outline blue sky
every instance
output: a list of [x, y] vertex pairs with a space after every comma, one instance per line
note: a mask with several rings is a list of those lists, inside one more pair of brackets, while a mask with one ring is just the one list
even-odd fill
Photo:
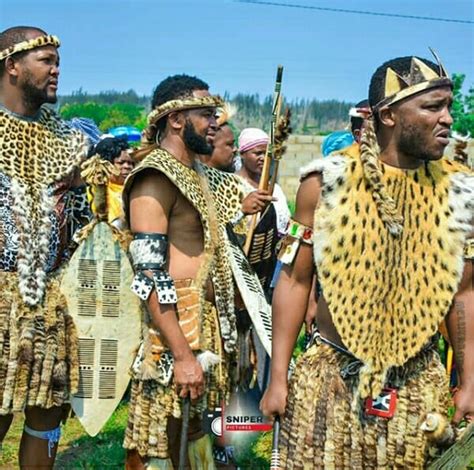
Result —
[[[139, 94], [150, 94], [156, 84], [171, 73], [187, 73], [196, 75], [207, 81], [215, 92], [271, 94], [276, 67], [280, 62], [285, 67], [283, 91], [288, 98], [342, 99], [355, 102], [365, 97], [370, 76], [379, 64], [393, 57], [412, 54], [429, 57], [428, 45], [438, 51], [448, 71], [466, 73], [468, 86], [474, 84], [474, 25], [392, 18], [248, 4], [224, 0], [0, 0], [0, 29], [22, 24], [38, 26], [62, 39], [60, 93], [65, 94], [81, 87], [88, 92], [135, 89]], [[474, 0], [273, 0], [282, 3], [459, 19], [474, 21]]]

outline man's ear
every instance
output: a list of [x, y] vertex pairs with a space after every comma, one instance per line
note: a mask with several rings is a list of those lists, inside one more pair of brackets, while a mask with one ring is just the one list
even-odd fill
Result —
[[396, 119], [395, 118], [395, 113], [392, 107], [382, 107], [378, 112], [379, 116], [379, 120], [384, 126], [389, 127], [394, 127]]
[[177, 111], [173, 112], [171, 112], [168, 116], [168, 122], [171, 128], [178, 130], [178, 131], [184, 127], [185, 123], [184, 113]]
[[5, 60], [4, 68], [6, 73], [11, 76], [17, 78], [19, 73], [18, 72], [18, 61], [16, 61], [11, 57], [7, 57]]

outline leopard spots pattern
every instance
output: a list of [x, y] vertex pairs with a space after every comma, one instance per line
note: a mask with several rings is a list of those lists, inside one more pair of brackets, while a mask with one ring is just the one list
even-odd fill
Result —
[[[12, 209], [13, 200], [11, 194], [11, 180], [5, 175], [0, 172], [0, 271], [15, 272], [17, 265], [17, 258], [19, 247], [19, 233]], [[56, 264], [60, 247], [60, 221], [55, 211], [50, 215], [51, 231], [49, 242], [49, 255], [44, 271], [49, 272], [53, 270]], [[54, 192], [54, 188], [50, 188], [50, 196]]]

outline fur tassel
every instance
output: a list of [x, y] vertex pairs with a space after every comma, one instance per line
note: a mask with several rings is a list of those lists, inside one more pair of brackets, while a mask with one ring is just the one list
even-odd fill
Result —
[[70, 315], [66, 314], [64, 318], [67, 343], [66, 346], [66, 355], [69, 373], [69, 381], [70, 393], [73, 394], [77, 393], [79, 385], [79, 349], [77, 331], [73, 320]]
[[428, 413], [422, 423], [420, 429], [425, 432], [428, 439], [432, 442], [440, 446], [447, 447], [454, 443], [455, 439], [455, 433], [450, 423], [446, 417], [438, 413]]
[[217, 122], [218, 127], [220, 127], [228, 123], [233, 117], [237, 112], [237, 106], [234, 104], [229, 102], [225, 102], [223, 106], [218, 108], [217, 113], [218, 115], [216, 120]]
[[273, 157], [278, 160], [282, 158], [287, 149], [286, 145], [285, 145], [289, 137], [292, 132], [291, 123], [291, 110], [288, 108], [286, 108], [285, 113], [283, 117], [279, 119], [275, 132], [273, 152]]
[[216, 354], [211, 352], [212, 351], [205, 351], [203, 352], [198, 354], [197, 359], [205, 373], [209, 372], [210, 368], [220, 363], [221, 362], [221, 358]]
[[55, 364], [53, 369], [52, 384], [53, 388], [61, 390], [65, 388], [68, 382], [68, 377], [67, 365], [65, 361], [60, 361]]

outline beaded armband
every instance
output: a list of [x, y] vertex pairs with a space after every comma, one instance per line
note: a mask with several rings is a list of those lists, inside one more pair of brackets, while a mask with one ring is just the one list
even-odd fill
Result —
[[287, 228], [287, 235], [281, 240], [278, 258], [283, 264], [291, 265], [295, 258], [301, 243], [303, 243], [311, 246], [313, 243], [312, 238], [313, 232], [312, 228], [304, 225], [290, 218]]
[[[156, 233], [136, 233], [133, 240], [130, 244], [129, 251], [133, 265], [136, 274], [132, 282], [131, 290], [144, 301], [148, 299], [154, 287], [160, 304], [173, 304], [177, 303], [177, 295], [174, 281], [165, 269], [168, 250], [168, 236]], [[151, 277], [144, 272], [147, 271], [151, 273]]]
[[467, 239], [465, 244], [464, 251], [464, 258], [467, 259], [473, 260], [474, 258], [474, 238], [469, 238], [471, 239]]

